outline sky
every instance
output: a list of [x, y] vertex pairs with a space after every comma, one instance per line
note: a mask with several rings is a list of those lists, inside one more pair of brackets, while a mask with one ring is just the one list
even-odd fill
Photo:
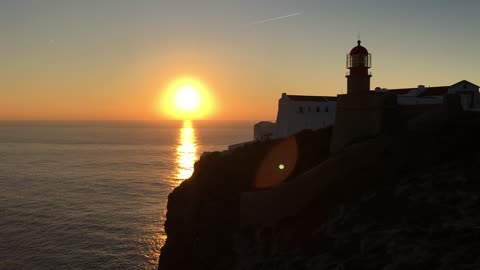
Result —
[[163, 120], [166, 116], [158, 113], [159, 99], [170, 83], [180, 77], [187, 76], [199, 79], [207, 86], [214, 101], [214, 113], [209, 118], [219, 120], [275, 120], [278, 101], [282, 93], [305, 95], [336, 95], [346, 91], [345, 56], [355, 44], [359, 33], [363, 44], [372, 54], [372, 87], [398, 88], [415, 87], [420, 84], [428, 86], [450, 85], [464, 79], [479, 84], [478, 72], [480, 35], [480, 1], [468, 0], [449, 1], [405, 0], [400, 1], [380, 0], [170, 0], [1, 0], [0, 8], [0, 120]]

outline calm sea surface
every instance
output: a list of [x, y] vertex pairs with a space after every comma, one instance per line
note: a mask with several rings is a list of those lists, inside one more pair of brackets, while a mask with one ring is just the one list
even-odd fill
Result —
[[0, 122], [0, 269], [156, 269], [160, 249], [166, 238], [163, 229], [168, 193], [192, 173], [193, 164], [204, 151], [224, 150], [230, 144], [250, 140], [253, 132], [252, 123], [242, 122], [227, 123], [215, 122], [175, 122], [157, 123], [135, 122]]

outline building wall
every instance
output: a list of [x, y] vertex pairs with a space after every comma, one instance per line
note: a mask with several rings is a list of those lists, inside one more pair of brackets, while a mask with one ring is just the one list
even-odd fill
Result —
[[399, 105], [425, 105], [438, 104], [442, 104], [443, 102], [443, 96], [422, 97], [411, 96], [403, 95], [398, 95], [397, 99]]
[[254, 125], [254, 140], [256, 141], [265, 140], [271, 138], [275, 129], [276, 124], [268, 121], [262, 121]]
[[310, 129], [314, 130], [333, 125], [335, 120], [336, 106], [336, 101], [323, 101], [319, 102], [313, 101], [292, 101], [287, 95], [283, 95], [279, 101], [276, 125], [274, 133], [274, 138], [286, 137], [294, 134], [306, 129]]
[[462, 81], [460, 82], [455, 84], [450, 87], [448, 91], [449, 94], [459, 94], [461, 99], [462, 106], [464, 110], [479, 108], [480, 108], [480, 98], [479, 87], [467, 81]]
[[[345, 152], [330, 158], [310, 170], [287, 182], [281, 184], [272, 189], [259, 191], [243, 192], [240, 199], [240, 216], [239, 220], [241, 226], [248, 226], [258, 224], [269, 225], [273, 225], [283, 219], [297, 215], [297, 213], [306, 207], [316, 198], [320, 195], [329, 196], [323, 193], [328, 185], [340, 179], [344, 178], [349, 172], [371, 166], [373, 161], [370, 159], [365, 159], [365, 156], [376, 157], [381, 158], [381, 153], [388, 142], [367, 142], [367, 143], [356, 145], [357, 149], [354, 151]], [[388, 172], [389, 167], [382, 170], [375, 170], [376, 173]], [[345, 170], [343, 164], [348, 164], [349, 170]], [[388, 165], [394, 167], [396, 163]], [[351, 164], [352, 160], [358, 161]]]
[[370, 93], [356, 94], [339, 95], [337, 101], [337, 109], [332, 141], [331, 148], [332, 153], [336, 153], [349, 144], [359, 139], [374, 136], [386, 131], [393, 130], [397, 115], [398, 117], [396, 96], [388, 94], [380, 95], [374, 95]]
[[426, 113], [431, 112], [437, 111], [443, 108], [444, 105], [443, 102], [440, 104], [431, 104], [411, 105], [413, 106], [406, 105], [402, 106], [398, 106], [398, 113], [399, 117], [402, 122], [401, 124], [404, 124], [411, 119]]

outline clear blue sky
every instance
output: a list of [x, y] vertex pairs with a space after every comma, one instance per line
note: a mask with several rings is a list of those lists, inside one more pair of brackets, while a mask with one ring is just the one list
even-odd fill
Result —
[[[449, 85], [463, 79], [479, 84], [477, 64], [480, 60], [478, 49], [480, 42], [480, 1], [467, 0], [453, 1], [440, 0], [434, 1], [386, 1], [254, 0], [156, 0], [71, 0], [5, 0], [0, 3], [0, 119], [155, 119], [163, 117], [154, 113], [155, 101], [168, 83], [180, 76], [195, 76], [206, 83], [216, 98], [219, 113], [213, 118], [222, 119], [274, 119], [278, 99], [282, 92], [296, 94], [335, 95], [345, 90], [345, 55], [356, 43], [356, 37], [359, 32], [363, 43], [373, 55], [372, 85], [390, 88], [411, 87], [421, 84], [430, 85]], [[298, 13], [302, 14], [259, 24], [255, 22]]]

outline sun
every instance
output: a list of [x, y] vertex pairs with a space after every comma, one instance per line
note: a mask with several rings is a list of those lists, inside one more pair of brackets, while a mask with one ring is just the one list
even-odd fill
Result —
[[161, 98], [161, 103], [159, 107], [161, 108], [161, 113], [172, 119], [187, 120], [203, 119], [209, 116], [212, 112], [212, 99], [205, 83], [198, 79], [190, 77], [183, 77], [173, 81], [169, 84]]
[[198, 91], [193, 87], [195, 86], [186, 85], [179, 89], [178, 90], [175, 95], [175, 104], [178, 110], [185, 111], [192, 111], [197, 110], [200, 104], [200, 97]]

